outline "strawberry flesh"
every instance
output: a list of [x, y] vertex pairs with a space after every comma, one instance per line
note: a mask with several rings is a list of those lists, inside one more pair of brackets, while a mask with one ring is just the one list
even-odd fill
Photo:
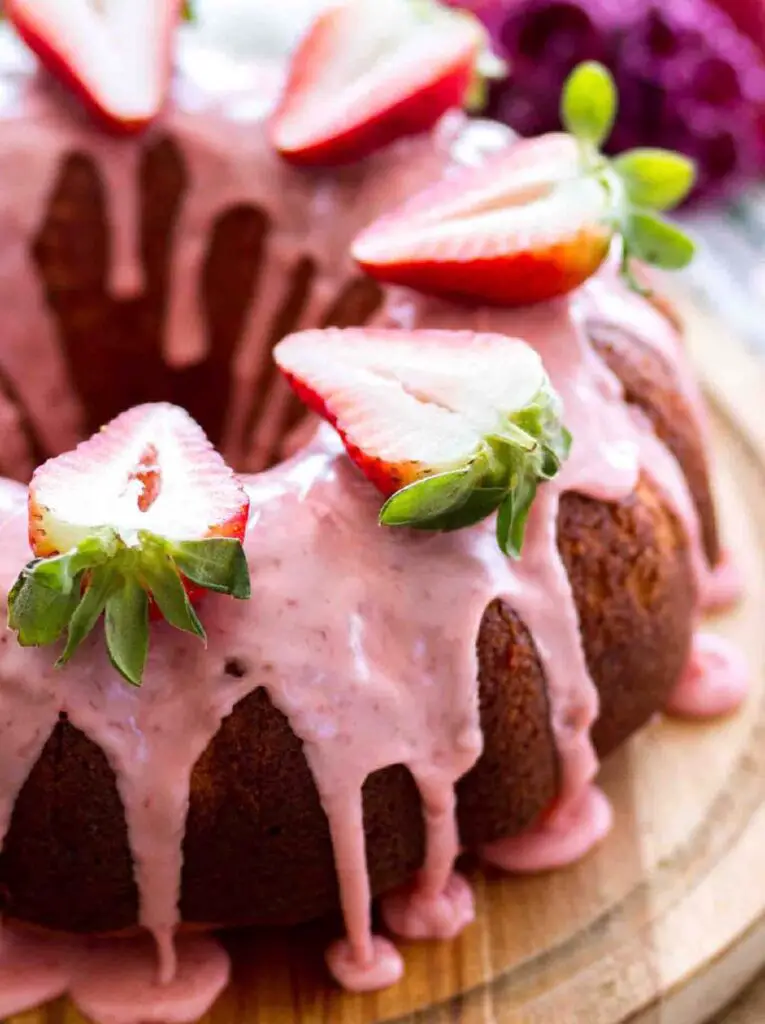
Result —
[[547, 380], [539, 356], [525, 343], [502, 336], [432, 330], [412, 332], [365, 329], [306, 331], [288, 337], [275, 348], [275, 359], [299, 396], [337, 428], [351, 458], [385, 496], [423, 477], [469, 464], [489, 434], [502, 431], [505, 416], [531, 402]]
[[357, 237], [351, 251], [364, 270], [381, 281], [406, 285], [428, 293], [474, 299], [509, 306], [542, 301], [572, 290], [593, 274], [606, 258], [613, 234], [612, 199], [606, 186], [596, 175], [584, 175], [577, 141], [565, 134], [554, 134], [514, 144], [479, 168], [465, 168], [412, 198], [396, 211], [379, 219]]
[[65, 5], [58, 0], [6, 0], [5, 13], [19, 34], [49, 72], [66, 86], [105, 127], [117, 133], [129, 133], [141, 130], [155, 118], [163, 105], [170, 79], [172, 38], [181, 10], [181, 0], [105, 0], [101, 11], [89, 0], [67, 0]]
[[120, 415], [106, 427], [72, 451], [48, 461], [35, 472], [29, 488], [30, 545], [38, 558], [66, 552], [100, 527], [110, 526], [127, 539], [144, 529], [169, 539], [193, 540], [216, 536], [243, 539], [250, 504], [246, 493], [202, 431], [183, 409], [160, 403], [136, 407]]
[[321, 13], [304, 37], [293, 58], [283, 93], [271, 125], [271, 138], [276, 149], [291, 162], [308, 165], [333, 165], [357, 160], [402, 136], [427, 130], [450, 108], [461, 106], [472, 80], [483, 37], [477, 23], [467, 16], [438, 8], [434, 3], [431, 18], [419, 16], [406, 0], [346, 0]]

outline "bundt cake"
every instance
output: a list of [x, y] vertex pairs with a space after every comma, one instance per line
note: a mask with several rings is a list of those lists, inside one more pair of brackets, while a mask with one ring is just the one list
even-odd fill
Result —
[[[296, 167], [275, 152], [267, 123], [285, 78], [281, 66], [228, 60], [189, 29], [183, 37], [170, 101], [143, 134], [119, 138], [100, 129], [8, 31], [0, 39], [0, 166], [3, 170], [0, 377], [0, 591], [18, 630], [20, 585], [60, 552], [48, 519], [58, 511], [41, 469], [26, 490], [33, 467], [70, 449], [115, 416], [103, 437], [120, 437], [123, 494], [146, 496], [162, 474], [183, 478], [189, 460], [213, 458], [182, 406], [241, 475], [249, 509], [241, 546], [249, 564], [250, 600], [208, 595], [198, 608], [208, 643], [178, 631], [159, 590], [151, 592], [167, 622], [155, 621], [141, 687], [127, 685], [107, 613], [108, 655], [96, 629], [64, 667], [9, 628], [0, 638], [0, 889], [4, 919], [0, 958], [0, 1018], [68, 992], [85, 1014], [102, 1021], [195, 1020], [227, 982], [227, 956], [200, 928], [297, 923], [341, 909], [348, 937], [328, 951], [329, 969], [346, 986], [366, 990], [396, 981], [402, 965], [393, 944], [371, 932], [370, 900], [380, 895], [386, 928], [409, 938], [452, 937], [472, 918], [471, 890], [453, 866], [461, 849], [511, 871], [542, 870], [579, 858], [608, 831], [611, 810], [593, 780], [601, 759], [671, 701], [681, 713], [728, 711], [742, 695], [732, 675], [714, 701], [704, 691], [703, 660], [710, 646], [695, 633], [699, 609], [716, 601], [716, 569], [723, 565], [705, 453], [703, 411], [672, 312], [626, 283], [604, 245], [593, 267], [548, 300], [520, 308], [381, 285], [361, 272], [349, 252], [365, 227], [436, 180], [458, 180], [516, 147], [505, 128], [449, 112], [430, 130], [398, 138], [340, 167]], [[455, 531], [380, 527], [380, 501], [362, 457], [390, 463], [387, 435], [361, 455], [357, 434], [376, 422], [377, 401], [351, 416], [364, 389], [396, 390], [404, 408], [432, 404], [446, 417], [474, 396], [470, 358], [498, 351], [498, 337], [509, 355], [519, 345], [559, 397], [573, 444], [531, 488], [521, 558], [511, 559], [495, 542], [493, 516]], [[69, 517], [99, 525], [98, 483], [113, 452], [91, 462], [93, 441], [47, 466], [91, 476], [91, 489], [68, 494]], [[92, 561], [67, 578], [70, 598], [95, 591]], [[520, 451], [532, 430], [527, 417], [504, 421]], [[194, 461], [195, 485], [205, 490], [224, 470]], [[345, 441], [305, 411], [306, 391]], [[459, 379], [450, 361], [458, 348], [470, 354]], [[58, 505], [72, 477], [59, 475]]]

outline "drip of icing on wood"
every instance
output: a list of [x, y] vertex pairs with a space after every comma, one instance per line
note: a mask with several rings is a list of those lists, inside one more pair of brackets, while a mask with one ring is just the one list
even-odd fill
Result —
[[666, 707], [668, 713], [681, 717], [693, 719], [713, 718], [729, 714], [739, 708], [746, 698], [749, 689], [750, 673], [749, 667], [741, 651], [723, 637], [699, 631], [694, 637], [692, 648], [685, 671]]
[[155, 950], [145, 938], [112, 940], [45, 935], [14, 928], [5, 928], [0, 943], [0, 1014], [7, 1019], [67, 993], [79, 1009], [93, 1021], [107, 1024], [190, 1024], [204, 1015], [227, 985], [230, 972], [229, 957], [218, 942], [207, 936], [185, 936], [178, 941], [178, 969], [172, 981], [162, 985], [157, 982]]
[[710, 573], [702, 600], [704, 611], [710, 613], [721, 612], [733, 606], [741, 599], [744, 589], [744, 581], [743, 576], [730, 551], [724, 548], [717, 564]]
[[595, 785], [588, 785], [571, 800], [559, 803], [528, 831], [518, 836], [498, 840], [482, 847], [480, 854], [483, 861], [502, 870], [515, 873], [531, 873], [562, 868], [579, 860], [607, 836], [612, 827], [613, 812], [607, 797]]

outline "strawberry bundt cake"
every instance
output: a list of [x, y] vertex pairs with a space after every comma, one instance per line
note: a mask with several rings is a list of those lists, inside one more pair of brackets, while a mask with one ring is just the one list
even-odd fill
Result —
[[468, 87], [479, 43], [471, 22], [441, 12], [423, 27], [405, 3], [401, 38], [358, 13], [382, 5], [340, 4], [315, 21], [289, 66], [227, 58], [187, 27], [166, 83], [176, 4], [163, 0], [66, 9], [38, 0], [7, 0], [6, 11], [32, 53], [7, 31], [0, 45], [3, 333], [0, 342], [0, 583], [10, 623], [0, 640], [1, 1018], [67, 992], [94, 1021], [196, 1020], [227, 982], [228, 960], [208, 929], [257, 924], [291, 925], [340, 909], [346, 934], [326, 955], [333, 976], [358, 991], [394, 983], [403, 969], [393, 942], [372, 932], [370, 904], [379, 895], [387, 932], [415, 939], [451, 938], [472, 918], [471, 888], [453, 866], [462, 849], [511, 871], [545, 870], [577, 859], [609, 831], [610, 807], [594, 783], [598, 762], [663, 707], [687, 714], [729, 711], [743, 695], [735, 656], [695, 632], [699, 609], [724, 597], [725, 576], [704, 450], [704, 415], [672, 311], [644, 294], [634, 257], [672, 269], [688, 261], [692, 243], [656, 214], [687, 193], [693, 170], [672, 154], [640, 152], [610, 163], [598, 153], [616, 109], [610, 79], [594, 64], [575, 73], [563, 102], [569, 133], [516, 143], [504, 128], [451, 111]]

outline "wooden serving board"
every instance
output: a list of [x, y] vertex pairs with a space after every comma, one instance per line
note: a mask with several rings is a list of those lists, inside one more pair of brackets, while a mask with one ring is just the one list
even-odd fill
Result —
[[[719, 499], [725, 537], [745, 575], [748, 594], [740, 609], [712, 624], [746, 649], [752, 666], [753, 691], [742, 712], [723, 722], [699, 725], [659, 719], [603, 766], [602, 782], [616, 809], [616, 828], [603, 846], [576, 867], [546, 876], [516, 879], [473, 871], [478, 907], [477, 922], [457, 942], [405, 946], [406, 977], [396, 989], [370, 996], [350, 996], [330, 987], [322, 970], [322, 928], [286, 934], [240, 935], [234, 942], [234, 983], [206, 1019], [206, 1024], [365, 1024], [392, 1021], [408, 1024], [697, 1024], [714, 1015], [765, 963], [765, 371], [718, 327], [691, 311], [690, 341], [711, 402]], [[81, 1024], [82, 1019], [64, 1000], [42, 1011], [16, 1017], [11, 1024]]]

